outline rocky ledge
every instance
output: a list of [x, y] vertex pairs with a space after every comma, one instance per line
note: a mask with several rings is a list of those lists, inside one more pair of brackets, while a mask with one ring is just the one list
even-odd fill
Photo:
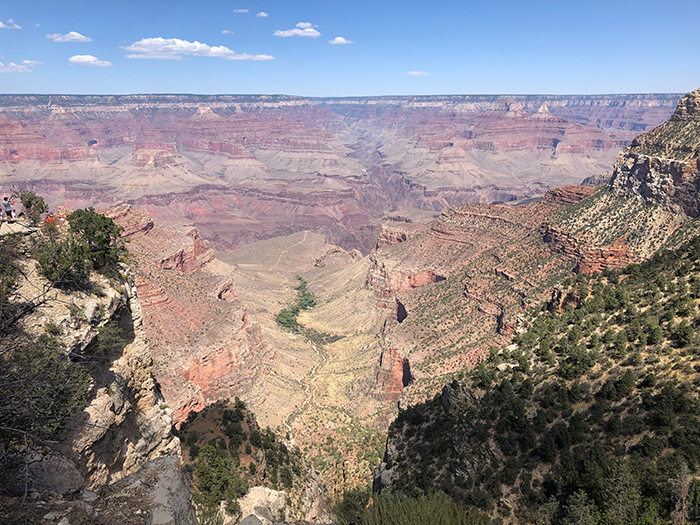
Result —
[[[187, 483], [179, 469], [180, 441], [171, 433], [172, 414], [153, 375], [153, 362], [143, 327], [143, 318], [131, 269], [122, 264], [118, 274], [109, 278], [93, 273], [90, 277], [90, 287], [79, 291], [67, 291], [53, 287], [34, 271], [34, 261], [25, 249], [18, 262], [23, 269], [18, 291], [20, 297], [35, 297], [38, 290], [44, 290], [43, 298], [21, 321], [22, 332], [32, 339], [49, 332], [59, 339], [73, 362], [80, 363], [87, 373], [88, 388], [85, 407], [68, 419], [58, 441], [44, 442], [42, 446], [16, 447], [5, 451], [2, 460], [5, 469], [1, 493], [6, 497], [0, 504], [7, 522], [46, 521], [60, 520], [62, 524], [103, 523], [133, 523], [196, 524]], [[26, 228], [27, 235], [39, 235], [35, 228]], [[23, 335], [18, 332], [16, 344], [22, 344]], [[29, 494], [29, 499], [14, 497]]]

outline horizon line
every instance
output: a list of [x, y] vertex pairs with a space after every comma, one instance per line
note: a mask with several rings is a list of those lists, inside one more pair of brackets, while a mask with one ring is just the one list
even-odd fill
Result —
[[281, 93], [217, 93], [213, 94], [199, 93], [180, 93], [154, 92], [152, 93], [87, 93], [83, 94], [75, 93], [0, 93], [0, 97], [30, 97], [34, 96], [83, 97], [118, 97], [141, 96], [165, 96], [170, 97], [181, 96], [204, 97], [283, 97], [303, 99], [350, 99], [373, 98], [398, 98], [413, 97], [417, 98], [432, 97], [497, 97], [506, 96], [529, 97], [557, 97], [580, 96], [594, 97], [622, 95], [631, 96], [656, 96], [685, 94], [689, 92], [619, 92], [597, 93], [457, 93], [447, 94], [443, 93], [433, 94], [399, 94], [365, 95], [313, 96], [298, 95]]

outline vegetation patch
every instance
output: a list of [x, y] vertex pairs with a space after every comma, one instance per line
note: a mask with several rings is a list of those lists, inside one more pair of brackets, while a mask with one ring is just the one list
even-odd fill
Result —
[[90, 270], [94, 270], [111, 277], [118, 275], [118, 263], [124, 260], [128, 254], [123, 240], [119, 237], [123, 229], [106, 216], [95, 212], [92, 207], [82, 210], [77, 210], [67, 217], [70, 227], [69, 233], [62, 235], [54, 224], [45, 225], [42, 236], [34, 240], [33, 252], [38, 272], [56, 286], [69, 289], [78, 289], [86, 287]]
[[207, 407], [200, 412], [191, 412], [179, 429], [173, 428], [174, 434], [178, 436], [183, 444], [184, 470], [192, 484], [193, 501], [197, 504], [202, 523], [216, 523], [220, 504], [224, 501], [226, 513], [235, 517], [240, 509], [237, 499], [245, 494], [250, 486], [265, 486], [275, 490], [283, 490], [290, 496], [287, 503], [292, 512], [301, 511], [305, 489], [304, 467], [299, 450], [290, 450], [270, 428], [260, 429], [254, 416], [239, 398], [232, 401], [220, 401]]
[[296, 303], [290, 307], [281, 310], [276, 318], [277, 323], [288, 329], [302, 334], [311, 342], [317, 345], [330, 344], [341, 339], [343, 336], [331, 335], [301, 326], [297, 321], [300, 311], [306, 310], [317, 305], [316, 300], [313, 294], [307, 290], [308, 283], [306, 279], [301, 276], [295, 276], [299, 283], [294, 289], [298, 293]]
[[443, 492], [433, 492], [425, 496], [413, 497], [406, 497], [388, 496], [377, 494], [372, 495], [366, 490], [359, 489], [345, 492], [341, 501], [334, 506], [334, 512], [338, 518], [341, 525], [421, 525], [425, 524], [438, 525], [488, 525], [492, 522], [486, 514], [473, 508], [468, 509], [464, 508]]
[[461, 380], [456, 379], [432, 400], [401, 411], [391, 426], [384, 468], [392, 471], [391, 494], [416, 498], [441, 490], [463, 506], [476, 506], [502, 521], [525, 523], [679, 523], [700, 518], [700, 346], [696, 332], [700, 322], [700, 237], [677, 250], [660, 253], [641, 265], [633, 265], [620, 272], [611, 272], [565, 281], [557, 300], [545, 304], [529, 321], [529, 330], [515, 337], [513, 346], [492, 349], [490, 357]]

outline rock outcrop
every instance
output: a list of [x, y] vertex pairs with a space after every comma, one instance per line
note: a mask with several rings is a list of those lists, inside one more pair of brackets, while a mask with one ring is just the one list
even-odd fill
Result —
[[620, 158], [615, 166], [610, 184], [614, 192], [618, 195], [628, 197], [637, 197], [649, 204], [654, 204], [674, 213], [683, 213], [692, 218], [700, 216], [700, 160], [686, 161], [642, 155], [629, 151]]
[[[241, 515], [243, 520], [249, 519], [251, 521], [249, 517], [254, 516], [263, 525], [271, 525], [275, 522], [284, 521], [287, 516], [285, 512], [286, 505], [284, 492], [274, 490], [266, 487], [259, 486], [248, 489], [248, 491], [239, 501], [241, 508]], [[231, 524], [237, 521], [232, 520]]]
[[383, 351], [380, 358], [379, 367], [376, 380], [376, 391], [375, 396], [382, 400], [398, 401], [404, 388], [410, 384], [414, 380], [411, 374], [410, 363], [408, 358], [400, 356], [397, 348], [388, 348]]
[[619, 269], [639, 260], [639, 256], [630, 249], [624, 238], [618, 238], [612, 244], [605, 246], [596, 246], [588, 245], [585, 238], [579, 238], [562, 229], [558, 229], [549, 224], [545, 225], [544, 241], [555, 251], [562, 254], [576, 262], [575, 272], [590, 274], [608, 269]]
[[144, 329], [157, 364], [155, 374], [176, 424], [182, 422], [191, 410], [199, 410], [215, 400], [238, 396], [248, 401], [255, 401], [252, 392], [265, 376], [273, 353], [264, 341], [259, 326], [250, 320], [245, 306], [237, 299], [232, 280], [234, 268], [216, 260], [209, 242], [201, 237], [195, 228], [168, 229], [156, 224], [148, 228], [137, 226], [151, 224], [146, 213], [131, 207], [119, 207], [107, 212], [119, 224], [125, 227], [125, 236], [131, 239], [129, 248], [139, 262], [137, 284], [145, 315]]
[[389, 297], [401, 292], [424, 286], [432, 283], [444, 281], [446, 277], [440, 274], [438, 270], [426, 268], [417, 268], [413, 270], [408, 268], [397, 268], [391, 269], [373, 254], [370, 258], [371, 265], [368, 271], [365, 283], [366, 287], [374, 290], [381, 297]]
[[594, 193], [595, 189], [594, 187], [581, 185], [583, 186], [564, 186], [550, 190], [543, 196], [543, 202], [548, 203], [558, 203], [566, 205], [570, 205], [575, 204], [588, 197]]
[[649, 204], [657, 205], [675, 213], [683, 213], [692, 218], [700, 217], [700, 88], [684, 96], [679, 102], [676, 110], [668, 122], [635, 139], [630, 147], [620, 157], [613, 170], [611, 185], [613, 192], [622, 196], [639, 198]]
[[3, 507], [3, 518], [8, 519], [7, 523], [23, 523], [27, 521], [76, 525], [112, 525], [116, 523], [127, 525], [159, 524], [164, 525], [197, 525], [198, 521], [190, 499], [189, 484], [181, 468], [178, 458], [173, 456], [154, 459], [146, 463], [136, 472], [125, 477], [113, 484], [101, 487], [99, 491], [91, 491], [76, 485], [68, 485], [69, 490], [60, 493], [39, 491], [31, 491], [20, 507], [12, 499], [0, 497]]
[[[82, 364], [89, 375], [89, 389], [86, 396], [86, 406], [68, 419], [58, 442], [9, 451], [3, 462], [16, 458], [27, 467], [6, 473], [13, 478], [3, 487], [11, 492], [33, 494], [30, 505], [16, 511], [41, 516], [51, 514], [75, 525], [94, 523], [159, 523], [177, 525], [196, 524], [187, 482], [179, 468], [180, 442], [171, 432], [172, 414], [154, 377], [153, 361], [143, 328], [143, 316], [130, 267], [122, 265], [115, 282], [93, 273], [91, 291], [72, 292], [50, 287], [36, 271], [25, 271], [18, 290], [24, 297], [34, 297], [38, 290], [45, 290], [44, 299], [20, 321], [26, 336], [35, 338], [48, 331], [58, 338], [74, 362]], [[21, 264], [33, 270], [34, 260], [21, 259]], [[8, 511], [13, 516], [14, 502], [6, 500]], [[128, 498], [128, 504], [117, 503], [121, 498]]]
[[[146, 343], [142, 323], [143, 319], [132, 277], [125, 284], [126, 304], [116, 304], [111, 314], [107, 311], [107, 320], [116, 315], [124, 326], [130, 343], [125, 346], [120, 355], [115, 355], [104, 375], [96, 376], [91, 403], [68, 425], [66, 441], [59, 448], [76, 466], [84, 477], [89, 488], [113, 482], [124, 476], [134, 472], [148, 460], [167, 455], [178, 455], [180, 451], [179, 440], [171, 435], [172, 417], [153, 375], [153, 363], [149, 348]], [[72, 351], [83, 353], [90, 343], [75, 343]], [[96, 309], [87, 304], [83, 311], [87, 317]]]
[[161, 259], [159, 263], [160, 268], [167, 270], [175, 269], [184, 273], [192, 273], [200, 270], [209, 262], [214, 259], [214, 253], [209, 242], [201, 238], [197, 230], [193, 229], [187, 234], [192, 240], [192, 244], [168, 256]]
[[[147, 462], [157, 457], [180, 454], [179, 440], [171, 435], [172, 417], [153, 375], [153, 363], [142, 325], [143, 318], [130, 271], [125, 266], [124, 271], [128, 278], [117, 291], [105, 281], [101, 281], [101, 296], [83, 297], [58, 292], [56, 297], [24, 321], [30, 332], [39, 333], [48, 321], [61, 333], [66, 349], [79, 360], [92, 361], [100, 328], [110, 323], [118, 325], [126, 340], [125, 345], [118, 345], [97, 360], [100, 365], [92, 369], [92, 382], [87, 406], [68, 421], [61, 444], [37, 456], [35, 468], [45, 474], [29, 477], [29, 488], [44, 491], [64, 492], [76, 486], [93, 489], [116, 481], [136, 471]], [[36, 283], [26, 283], [30, 288]]]

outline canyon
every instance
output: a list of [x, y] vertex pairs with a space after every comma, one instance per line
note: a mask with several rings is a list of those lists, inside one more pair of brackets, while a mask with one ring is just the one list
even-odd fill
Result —
[[[568, 277], [619, 268], [648, 258], [660, 248], [673, 245], [697, 230], [697, 143], [692, 132], [698, 114], [697, 91], [683, 98], [672, 116], [679, 95], [382, 97], [355, 99], [304, 99], [293, 97], [148, 95], [116, 97], [42, 96], [0, 96], [0, 174], [3, 189], [24, 187], [45, 195], [52, 207], [96, 206], [123, 227], [135, 265], [134, 282], [143, 313], [143, 334], [153, 356], [153, 372], [176, 426], [214, 401], [240, 396], [263, 423], [284, 431], [291, 446], [300, 448], [306, 461], [321, 473], [336, 499], [345, 487], [363, 485], [379, 461], [385, 431], [399, 410], [434, 397], [447, 384], [525, 331], [526, 320]], [[299, 330], [286, 330], [276, 320], [277, 314], [294, 303], [299, 276], [306, 280], [316, 305], [298, 314]], [[659, 152], [667, 126], [684, 129], [686, 139]], [[609, 182], [600, 186], [578, 186], [588, 176]], [[670, 122], [639, 136], [669, 118]]]
[[543, 195], [550, 188], [579, 182], [610, 169], [618, 153], [640, 133], [665, 121], [672, 113], [680, 95], [538, 96], [445, 96], [320, 99], [285, 96], [130, 95], [126, 96], [0, 95], [0, 190], [22, 185], [47, 196], [50, 204], [77, 208], [89, 205], [104, 208], [124, 203], [149, 212], [158, 224], [195, 227], [216, 249], [228, 251], [255, 241], [310, 229], [326, 236], [331, 242], [347, 250], [355, 248], [366, 254], [373, 248], [385, 214], [419, 217], [420, 211], [437, 212], [469, 202], [519, 201]]

